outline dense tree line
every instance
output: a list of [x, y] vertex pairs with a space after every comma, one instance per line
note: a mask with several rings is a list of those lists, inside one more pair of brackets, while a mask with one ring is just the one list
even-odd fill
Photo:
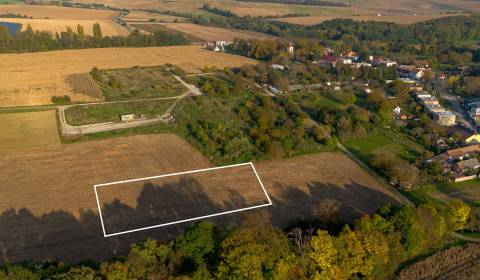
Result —
[[29, 24], [25, 31], [20, 31], [12, 35], [6, 26], [0, 26], [0, 53], [45, 51], [65, 49], [98, 48], [109, 47], [145, 47], [156, 46], [179, 45], [189, 44], [189, 41], [180, 33], [160, 30], [151, 35], [145, 34], [135, 31], [126, 36], [103, 36], [100, 24], [97, 23], [93, 25], [93, 36], [87, 35], [86, 36], [84, 26], [78, 25], [75, 31], [71, 28], [67, 26], [66, 31], [54, 34], [50, 32], [42, 31], [34, 31]]
[[[180, 276], [184, 279], [364, 279], [384, 279], [392, 276], [402, 263], [430, 251], [442, 248], [447, 240], [449, 231], [462, 228], [468, 219], [469, 207], [456, 199], [445, 206], [421, 205], [417, 208], [409, 207], [398, 208], [385, 206], [372, 216], [367, 215], [356, 221], [354, 225], [344, 225], [339, 227], [335, 203], [321, 203], [313, 220], [305, 226], [292, 227], [285, 231], [271, 225], [267, 214], [263, 212], [246, 215], [243, 224], [235, 229], [220, 228], [209, 222], [203, 221], [194, 224], [172, 241], [165, 243], [161, 243], [153, 239], [147, 239], [132, 246], [128, 255], [105, 261], [99, 264], [93, 263], [81, 265], [67, 266], [61, 263], [51, 262], [42, 264], [28, 263], [16, 265], [5, 265], [0, 270], [0, 279], [167, 279]], [[331, 225], [338, 224], [328, 231], [325, 222]]]
[[281, 22], [268, 20], [261, 17], [253, 17], [249, 16], [239, 17], [228, 11], [208, 6], [208, 10], [218, 15], [200, 15], [169, 13], [181, 16], [189, 16], [193, 22], [198, 24], [241, 29], [260, 32], [283, 37], [299, 37], [316, 39], [328, 42], [339, 41], [350, 45], [350, 49], [360, 49], [363, 44], [368, 43], [371, 47], [377, 42], [387, 43], [387, 50], [392, 51], [417, 51], [412, 45], [422, 45], [423, 52], [430, 51], [436, 54], [452, 46], [457, 46], [468, 40], [476, 41], [480, 36], [480, 15], [455, 16], [442, 18], [408, 25], [402, 25], [391, 22], [363, 21], [356, 21], [352, 19], [335, 19], [323, 22], [317, 25], [304, 26]]

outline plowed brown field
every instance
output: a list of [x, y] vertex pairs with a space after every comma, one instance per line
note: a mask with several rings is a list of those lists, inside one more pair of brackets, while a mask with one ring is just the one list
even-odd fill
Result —
[[[2, 181], [0, 188], [0, 262], [28, 259], [61, 258], [66, 261], [78, 261], [86, 258], [99, 259], [127, 251], [130, 244], [148, 236], [166, 240], [173, 237], [187, 225], [183, 224], [109, 238], [103, 237], [93, 188], [94, 184], [138, 178], [211, 167], [209, 161], [179, 137], [171, 135], [151, 135], [93, 141], [61, 146], [0, 151], [0, 177]], [[325, 153], [277, 161], [259, 162], [255, 166], [274, 204], [264, 209], [268, 210], [275, 225], [285, 226], [292, 222], [311, 217], [314, 208], [327, 199], [336, 199], [340, 206], [338, 215], [342, 221], [348, 221], [367, 213], [371, 213], [388, 202], [396, 203], [395, 199], [372, 178], [346, 156], [338, 153]], [[182, 213], [194, 214], [206, 207], [214, 206], [220, 209], [229, 209], [259, 203], [265, 199], [250, 169], [227, 169], [216, 174], [217, 180], [210, 181], [206, 178], [188, 178], [159, 182], [152, 186], [144, 185], [141, 190], [127, 191], [126, 185], [102, 196], [102, 208], [109, 217], [133, 224], [148, 216], [153, 222], [180, 217]], [[237, 223], [243, 214], [231, 214], [214, 219], [220, 223]], [[222, 184], [229, 186], [221, 190]]]

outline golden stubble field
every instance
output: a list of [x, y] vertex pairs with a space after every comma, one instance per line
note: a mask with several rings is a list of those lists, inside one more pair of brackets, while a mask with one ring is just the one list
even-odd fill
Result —
[[124, 21], [129, 22], [149, 22], [153, 19], [156, 21], [181, 21], [186, 20], [185, 18], [174, 16], [163, 14], [147, 12], [148, 11], [130, 11], [129, 14], [124, 17], [123, 18]]
[[85, 33], [87, 35], [93, 35], [93, 26], [96, 22], [100, 24], [103, 36], [126, 36], [130, 33], [127, 29], [119, 25], [111, 20], [95, 20], [87, 19], [89, 20], [81, 19], [83, 20], [71, 19], [35, 19], [14, 18], [2, 19], [2, 21], [14, 23], [22, 24], [22, 31], [26, 30], [29, 24], [34, 31], [48, 31], [54, 33], [52, 34], [58, 33], [65, 32], [68, 26], [75, 32], [77, 32], [77, 26], [80, 25], [84, 27]]
[[0, 14], [11, 13], [16, 14], [25, 15], [32, 18], [41, 19], [59, 19], [82, 20], [101, 20], [114, 19], [120, 13], [116, 11], [75, 8], [63, 7], [51, 6], [29, 5], [22, 5], [20, 4], [16, 5], [10, 4], [8, 5], [0, 5]]
[[365, 14], [366, 15], [352, 16], [342, 16], [338, 17], [334, 16], [320, 16], [298, 17], [290, 17], [274, 19], [276, 21], [302, 25], [315, 25], [325, 21], [331, 20], [337, 18], [347, 18], [352, 19], [356, 21], [378, 21], [395, 22], [401, 24], [409, 24], [426, 21], [443, 17], [461, 15], [459, 14], [432, 14], [410, 15], [404, 15], [382, 14], [381, 16], [370, 14], [371, 15]]
[[178, 66], [187, 72], [198, 72], [206, 66], [220, 68], [240, 66], [246, 64], [254, 64], [256, 61], [239, 56], [209, 51], [199, 46], [175, 46], [171, 47], [133, 48], [114, 48], [71, 50], [17, 54], [0, 54], [0, 107], [49, 104], [52, 96], [70, 95], [74, 102], [93, 101], [92, 97], [74, 93], [71, 87], [65, 82], [68, 75], [75, 73], [87, 73], [95, 66], [101, 69], [126, 68], [136, 66], [155, 66], [170, 63]]
[[[207, 2], [212, 6], [217, 7], [231, 11], [240, 16], [271, 16], [291, 14], [299, 14], [317, 17], [365, 17], [365, 19], [380, 21], [384, 19], [374, 17], [374, 15], [381, 14], [389, 15], [390, 19], [403, 24], [404, 23], [416, 22], [438, 16], [447, 12], [480, 11], [480, 2], [473, 0], [435, 0], [429, 1], [407, 0], [348, 0], [352, 7], [334, 7], [316, 6], [253, 2], [244, 2], [232, 0], [214, 0], [208, 1], [188, 0], [166, 1], [142, 0], [138, 1], [120, 0], [78, 0], [84, 3], [102, 3], [117, 7], [143, 9], [155, 9], [161, 11], [170, 11], [185, 12], [197, 14], [205, 13], [201, 8], [203, 4]], [[423, 15], [419, 17], [413, 17], [414, 14]]]
[[[146, 135], [85, 142], [54, 147], [47, 147], [12, 150], [0, 150], [0, 177], [2, 181], [0, 192], [0, 256], [1, 262], [27, 259], [59, 258], [68, 262], [90, 258], [99, 260], [115, 254], [124, 253], [132, 243], [149, 236], [163, 240], [174, 238], [186, 225], [173, 226], [110, 238], [103, 238], [93, 186], [97, 184], [212, 167], [207, 159], [182, 139], [173, 135]], [[256, 168], [274, 205], [264, 209], [270, 214], [274, 225], [285, 226], [292, 222], [310, 218], [317, 207], [326, 201], [336, 201], [340, 220], [350, 222], [361, 215], [370, 214], [386, 203], [397, 203], [395, 199], [364, 171], [342, 153], [323, 153], [290, 159], [255, 163]], [[150, 223], [197, 214], [212, 207], [228, 209], [264, 203], [265, 198], [251, 171], [247, 167], [216, 172], [215, 176], [183, 178], [153, 182], [153, 186], [144, 186], [139, 189], [127, 190], [128, 185], [120, 185], [101, 194], [102, 211], [107, 219], [128, 226], [148, 226], [143, 219], [147, 218]], [[244, 214], [232, 214], [214, 219], [218, 223], [236, 224]]]
[[154, 24], [149, 24], [153, 26], [158, 24], [174, 30], [188, 34], [205, 41], [233, 41], [234, 38], [267, 40], [278, 39], [278, 37], [273, 36], [263, 33], [233, 29], [222, 28], [203, 26], [197, 24], [189, 23], [156, 23]]

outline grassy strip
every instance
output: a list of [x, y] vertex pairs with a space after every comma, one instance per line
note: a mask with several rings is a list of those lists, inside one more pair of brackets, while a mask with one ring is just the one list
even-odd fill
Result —
[[82, 125], [106, 122], [121, 122], [121, 115], [134, 114], [138, 117], [142, 115], [146, 118], [154, 118], [165, 113], [166, 110], [173, 104], [174, 100], [160, 100], [156, 101], [146, 101], [123, 103], [105, 104], [101, 104], [81, 106], [73, 106], [66, 109], [65, 113], [67, 122], [72, 125]]

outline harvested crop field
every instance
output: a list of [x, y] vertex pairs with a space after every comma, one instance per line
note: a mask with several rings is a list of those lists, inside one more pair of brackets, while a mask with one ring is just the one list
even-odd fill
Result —
[[436, 279], [465, 280], [476, 280], [480, 274], [480, 244], [468, 244], [464, 246], [451, 248], [437, 253], [423, 260], [413, 264], [402, 270], [396, 278], [398, 280], [413, 280]]
[[[346, 16], [339, 16], [342, 18], [349, 18], [358, 21], [378, 21], [395, 22], [401, 24], [409, 24], [426, 21], [439, 18], [450, 16], [455, 16], [455, 14], [435, 14], [413, 15], [390, 15], [386, 14], [381, 16], [375, 15]], [[325, 21], [331, 20], [339, 17], [333, 16], [321, 16], [299, 17], [293, 17], [279, 18], [274, 20], [289, 23], [303, 25], [315, 25]]]
[[0, 14], [12, 13], [27, 16], [32, 18], [43, 19], [59, 19], [82, 20], [92, 20], [113, 19], [120, 14], [116, 11], [104, 10], [99, 10], [76, 8], [63, 7], [40, 5], [0, 5]]
[[251, 39], [258, 39], [262, 40], [269, 39], [278, 39], [277, 37], [262, 33], [256, 32], [233, 29], [222, 28], [212, 27], [203, 26], [191, 23], [162, 23], [161, 25], [173, 30], [182, 32], [196, 37], [203, 40], [208, 41], [233, 41], [234, 38]]
[[[93, 185], [111, 182], [211, 167], [210, 162], [183, 140], [175, 135], [150, 135], [85, 142], [62, 146], [1, 151], [0, 174], [3, 181], [0, 187], [0, 244], [3, 249], [0, 255], [2, 262], [46, 258], [61, 258], [67, 262], [85, 259], [99, 259], [127, 251], [130, 244], [148, 236], [165, 240], [171, 238], [184, 228], [185, 224], [108, 238], [104, 238], [99, 219]], [[335, 199], [340, 204], [339, 217], [345, 222], [367, 213], [371, 213], [388, 202], [397, 203], [394, 198], [352, 161], [342, 154], [325, 153], [283, 160], [255, 163], [256, 168], [273, 202], [273, 207], [262, 208], [269, 211], [275, 224], [283, 227], [291, 222], [311, 217], [313, 209], [324, 201]], [[169, 186], [142, 189], [140, 193], [134, 192], [133, 197], [124, 197], [117, 200], [102, 195], [102, 208], [112, 215], [142, 217], [156, 213], [159, 219], [174, 211], [187, 211], [191, 214], [195, 213], [194, 205], [212, 204], [222, 208], [255, 204], [264, 201], [255, 182], [255, 192], [249, 183], [239, 189], [230, 186], [227, 197], [219, 197], [215, 187], [197, 178], [197, 182], [193, 185], [194, 193], [185, 192], [185, 183], [177, 184], [173, 181], [168, 182]], [[251, 170], [242, 169], [229, 172], [226, 168], [223, 179], [218, 177], [221, 182], [246, 180], [253, 183]], [[232, 214], [214, 219], [220, 223], [237, 223], [243, 214]], [[227, 204], [223, 205], [218, 200], [225, 200]], [[21, 192], [16, 186], [22, 186]], [[127, 199], [130, 203], [121, 203]]]
[[185, 18], [174, 16], [163, 14], [147, 12], [148, 11], [130, 11], [129, 14], [124, 17], [123, 18], [124, 21], [129, 22], [141, 22], [162, 21], [171, 21], [169, 22], [177, 21], [181, 21], [186, 20]]
[[59, 19], [34, 19], [12, 18], [2, 19], [0, 21], [22, 24], [22, 29], [23, 31], [30, 25], [34, 31], [45, 31], [52, 32], [53, 34], [57, 33], [65, 32], [68, 26], [69, 27], [76, 32], [78, 24], [84, 27], [85, 33], [87, 35], [93, 35], [93, 26], [95, 23], [99, 23], [101, 27], [102, 33], [105, 36], [126, 36], [130, 33], [127, 29], [117, 24], [111, 20], [81, 20]]
[[55, 110], [48, 111], [33, 112], [19, 113], [4, 113], [0, 114], [0, 149], [24, 148], [26, 147], [58, 145], [60, 142], [57, 129]]
[[18, 54], [0, 54], [0, 107], [47, 104], [51, 103], [51, 96], [69, 95], [74, 102], [91, 101], [91, 96], [75, 93], [71, 87], [66, 81], [68, 75], [76, 73], [87, 73], [95, 66], [101, 69], [128, 68], [134, 66], [156, 66], [168, 63], [174, 64], [188, 73], [197, 73], [206, 66], [220, 68], [240, 66], [246, 64], [253, 64], [257, 61], [239, 56], [209, 51], [199, 46], [175, 46], [171, 47], [137, 48], [115, 48], [72, 50]]

